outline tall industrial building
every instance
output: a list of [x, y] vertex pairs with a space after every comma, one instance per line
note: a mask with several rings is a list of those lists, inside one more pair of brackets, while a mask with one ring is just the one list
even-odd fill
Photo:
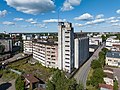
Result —
[[86, 33], [81, 33], [83, 32], [79, 33], [76, 35], [75, 36], [74, 42], [75, 44], [74, 52], [75, 56], [75, 64], [74, 62], [75, 66], [74, 64], [75, 68], [79, 68], [89, 57], [89, 36], [88, 38]]
[[71, 73], [74, 67], [74, 30], [72, 26], [72, 23], [66, 22], [59, 22], [58, 29], [58, 68], [65, 71], [69, 73]]

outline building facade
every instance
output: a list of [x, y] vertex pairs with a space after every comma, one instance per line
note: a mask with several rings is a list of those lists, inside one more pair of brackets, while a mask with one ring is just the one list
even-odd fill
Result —
[[89, 44], [92, 45], [100, 45], [102, 42], [102, 38], [100, 37], [90, 37], [89, 40]]
[[82, 37], [80, 38], [76, 38], [75, 41], [75, 47], [74, 51], [75, 57], [75, 68], [79, 68], [89, 57], [89, 38], [87, 37]]
[[106, 56], [106, 65], [113, 66], [115, 66], [120, 67], [120, 52], [116, 51], [110, 51], [112, 52], [108, 52]]
[[33, 45], [33, 58], [37, 60], [44, 66], [52, 68], [57, 68], [58, 56], [58, 45], [54, 43], [48, 42], [34, 42]]
[[69, 73], [71, 73], [74, 67], [74, 30], [72, 26], [72, 23], [64, 22], [59, 22], [58, 29], [58, 53], [59, 51], [58, 56], [58, 65], [59, 69], [63, 70]]
[[0, 44], [5, 46], [5, 48], [4, 52], [12, 52], [12, 39], [0, 39]]
[[24, 40], [23, 42], [23, 46], [24, 50], [23, 48], [23, 53], [28, 54], [32, 54], [33, 52], [33, 41], [31, 40]]

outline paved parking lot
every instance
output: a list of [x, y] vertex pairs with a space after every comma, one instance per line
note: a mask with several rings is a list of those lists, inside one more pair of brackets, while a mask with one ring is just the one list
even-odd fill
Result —
[[15, 90], [15, 80], [10, 81], [8, 82], [4, 82], [1, 78], [0, 80], [0, 90]]
[[113, 68], [114, 73], [114, 77], [117, 76], [119, 85], [119, 90], [120, 90], [120, 68]]

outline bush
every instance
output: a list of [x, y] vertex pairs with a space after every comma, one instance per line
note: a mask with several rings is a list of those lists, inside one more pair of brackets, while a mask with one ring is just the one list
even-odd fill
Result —
[[118, 88], [118, 83], [116, 79], [114, 82], [114, 85], [113, 90], [118, 90], [119, 86]]
[[25, 86], [24, 83], [24, 79], [20, 76], [16, 79], [15, 84], [15, 86], [16, 90], [24, 90]]
[[94, 59], [91, 63], [91, 68], [95, 69], [98, 68], [102, 68], [102, 66], [100, 62], [101, 61], [95, 60]]

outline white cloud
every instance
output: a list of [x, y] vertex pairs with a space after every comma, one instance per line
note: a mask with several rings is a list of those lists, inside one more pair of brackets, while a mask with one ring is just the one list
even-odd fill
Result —
[[120, 9], [119, 9], [115, 12], [118, 14], [120, 14]]
[[74, 9], [74, 8], [69, 2], [65, 1], [62, 8], [60, 9], [63, 11], [69, 11]]
[[51, 0], [4, 0], [8, 3], [6, 4], [14, 8], [18, 11], [20, 11], [24, 13], [30, 14], [34, 14], [34, 15], [45, 12], [53, 10], [55, 7], [54, 2]]
[[[44, 23], [57, 23], [58, 21], [58, 19], [51, 19], [47, 20], [43, 20]], [[59, 22], [63, 22], [67, 20], [65, 19], [59, 19]]]
[[85, 21], [83, 20], [87, 21], [93, 19], [93, 16], [91, 14], [87, 13], [86, 13], [78, 17], [73, 18], [76, 20], [82, 20]]
[[98, 19], [88, 22], [86, 22], [85, 25], [90, 25], [102, 23], [106, 21], [105, 19]]
[[32, 18], [28, 19], [24, 21], [31, 23], [32, 24], [38, 24], [37, 20], [35, 20]]
[[33, 24], [37, 24], [37, 22], [35, 21], [33, 21], [29, 23]]
[[120, 26], [120, 24], [116, 23], [113, 23], [112, 26]]
[[56, 13], [56, 11], [52, 11], [52, 13]]
[[64, 4], [63, 2], [63, 7], [60, 9], [63, 11], [69, 11], [74, 9], [73, 5], [74, 6], [76, 6], [80, 5], [81, 1], [82, 0], [65, 0]]
[[111, 17], [106, 20], [112, 20], [116, 18], [117, 17]]
[[8, 25], [15, 25], [15, 23], [13, 22], [7, 21], [5, 21], [1, 24]]
[[46, 25], [44, 24], [35, 24], [35, 26], [42, 28], [46, 28]]
[[81, 27], [85, 26], [83, 24], [75, 23], [75, 26]]
[[4, 17], [7, 13], [7, 10], [2, 10], [4, 11], [0, 11], [0, 17]]
[[119, 22], [119, 20], [111, 20], [110, 23], [115, 23]]
[[99, 19], [104, 17], [104, 15], [102, 14], [100, 14], [96, 16], [96, 19]]
[[26, 22], [34, 22], [33, 18], [29, 18], [31, 19], [27, 19]]
[[15, 21], [23, 21], [25, 19], [21, 18], [14, 18]]

